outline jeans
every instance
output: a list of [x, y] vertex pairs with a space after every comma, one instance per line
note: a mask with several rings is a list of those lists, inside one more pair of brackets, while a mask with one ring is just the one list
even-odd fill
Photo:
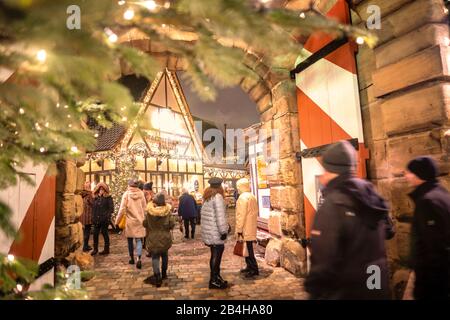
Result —
[[83, 230], [83, 250], [88, 250], [89, 245], [89, 241], [92, 225], [90, 224], [85, 224]]
[[198, 218], [190, 218], [188, 219], [183, 219], [185, 231], [185, 237], [188, 238], [189, 238], [189, 224], [191, 227], [191, 238], [194, 238], [196, 225], [196, 219]]
[[224, 250], [224, 246], [223, 244], [221, 245], [211, 245], [210, 248], [211, 252], [210, 265], [210, 280], [212, 281], [216, 281], [218, 276], [220, 276], [220, 268], [222, 257]]
[[136, 242], [136, 246], [137, 256], [140, 257], [141, 257], [142, 253], [142, 249], [143, 245], [142, 242], [142, 238], [127, 238], [128, 242], [128, 249], [130, 257], [134, 257], [134, 245], [133, 240], [137, 241]]
[[152, 264], [154, 275], [161, 274], [160, 269], [160, 257], [162, 261], [162, 273], [165, 274], [166, 274], [168, 266], [168, 251], [166, 251], [162, 253], [152, 253]]
[[94, 227], [94, 232], [93, 236], [94, 242], [94, 250], [98, 250], [99, 233], [101, 232], [104, 239], [104, 246], [109, 249], [110, 239], [109, 240], [108, 227], [109, 223], [108, 222], [106, 223], [95, 224]]
[[253, 245], [253, 241], [246, 241], [247, 248], [248, 252], [248, 257], [245, 257], [245, 260], [247, 265], [247, 269], [251, 271], [258, 272], [258, 267], [256, 259], [254, 254]]

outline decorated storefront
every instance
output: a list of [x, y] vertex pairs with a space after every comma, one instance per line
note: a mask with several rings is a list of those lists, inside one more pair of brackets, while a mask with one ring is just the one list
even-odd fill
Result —
[[153, 182], [154, 191], [158, 192], [165, 189], [173, 197], [179, 196], [183, 187], [192, 191], [196, 190], [202, 192], [204, 188], [203, 149], [200, 138], [196, 134], [193, 121], [176, 73], [166, 69], [158, 74], [154, 80], [144, 92], [141, 99], [141, 107], [136, 118], [126, 126], [117, 124], [110, 128], [99, 128], [96, 150], [87, 154], [88, 160], [82, 168], [86, 175], [86, 180], [95, 183], [99, 181], [104, 181], [112, 186], [113, 191], [123, 189], [124, 182], [132, 176], [138, 177], [145, 182]]

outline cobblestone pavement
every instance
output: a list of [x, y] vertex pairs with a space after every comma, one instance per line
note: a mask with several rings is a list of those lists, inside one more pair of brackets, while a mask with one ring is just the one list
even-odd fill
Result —
[[[210, 249], [201, 242], [200, 231], [200, 225], [194, 239], [186, 240], [178, 229], [174, 229], [174, 244], [169, 251], [169, 259], [168, 278], [159, 289], [142, 281], [152, 273], [151, 258], [143, 257], [143, 266], [140, 271], [133, 265], [129, 265], [126, 241], [125, 237], [115, 234], [111, 235], [111, 254], [107, 256], [95, 256], [95, 268], [96, 276], [84, 284], [92, 299], [123, 299], [128, 300], [167, 299], [171, 300], [178, 299], [223, 299], [306, 299], [303, 287], [303, 279], [297, 278], [282, 268], [274, 268], [266, 265], [261, 254], [257, 254], [257, 258], [260, 269], [260, 275], [254, 279], [250, 280], [246, 279], [239, 274], [239, 270], [246, 264], [243, 259], [232, 254], [234, 242], [233, 236], [227, 241], [222, 263], [222, 276], [231, 284], [227, 290], [208, 290]], [[233, 217], [233, 211], [228, 212], [231, 221]]]

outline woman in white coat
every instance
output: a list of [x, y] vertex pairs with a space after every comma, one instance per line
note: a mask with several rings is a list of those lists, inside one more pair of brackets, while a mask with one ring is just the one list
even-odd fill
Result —
[[246, 263], [246, 268], [241, 270], [241, 273], [244, 273], [246, 278], [251, 278], [258, 275], [259, 273], [258, 267], [253, 248], [253, 244], [256, 240], [257, 230], [258, 206], [256, 198], [250, 191], [250, 184], [248, 179], [244, 178], [237, 181], [237, 189], [240, 195], [236, 203], [236, 233], [237, 239], [245, 241], [248, 251], [248, 255], [245, 259]]
[[146, 235], [146, 231], [143, 224], [145, 217], [146, 202], [144, 192], [138, 188], [139, 182], [136, 178], [128, 181], [128, 190], [123, 194], [119, 211], [114, 224], [118, 225], [124, 215], [126, 215], [126, 221], [124, 233], [128, 241], [128, 248], [130, 257], [129, 264], [135, 264], [134, 255], [134, 242], [136, 242], [136, 248], [138, 259], [136, 263], [136, 268], [141, 269], [142, 265], [141, 259], [143, 243], [143, 239]]

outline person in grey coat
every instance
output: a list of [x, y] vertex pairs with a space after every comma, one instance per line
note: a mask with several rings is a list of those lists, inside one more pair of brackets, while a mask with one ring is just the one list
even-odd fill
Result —
[[224, 191], [222, 187], [222, 179], [218, 178], [211, 178], [208, 182], [211, 186], [205, 189], [203, 198], [204, 202], [201, 210], [202, 222], [202, 238], [204, 243], [209, 246], [211, 251], [210, 264], [210, 276], [209, 289], [223, 289], [227, 288], [228, 284], [220, 275], [220, 269], [221, 261], [224, 250], [224, 244], [229, 231], [229, 227], [226, 216], [224, 196]]

